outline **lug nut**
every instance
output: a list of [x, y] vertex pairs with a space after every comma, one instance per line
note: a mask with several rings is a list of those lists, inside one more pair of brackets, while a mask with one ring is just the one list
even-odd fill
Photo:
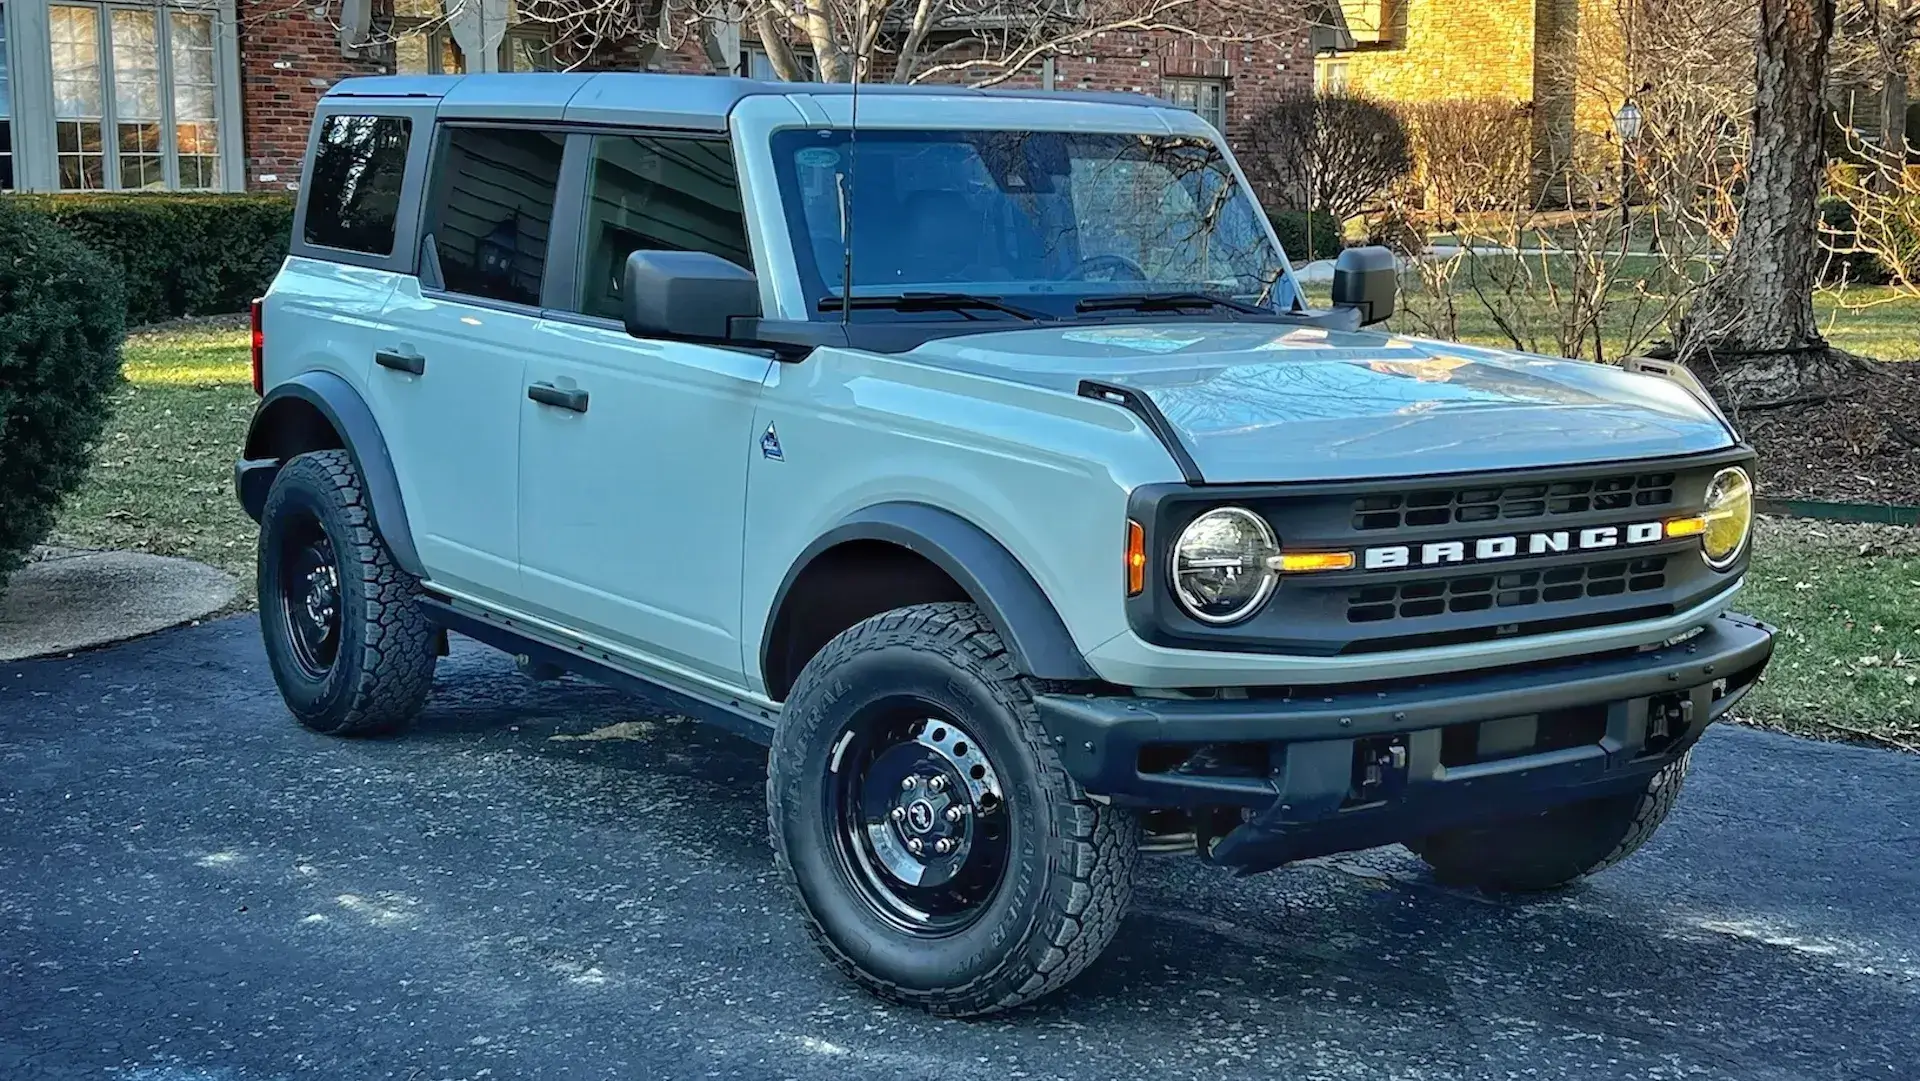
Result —
[[950, 822], [960, 822], [965, 816], [965, 811], [963, 807], [956, 805], [948, 808], [945, 814], [946, 819]]
[[909, 852], [917, 856], [922, 854], [924, 846], [918, 838], [908, 839], [906, 846]]
[[937, 792], [943, 791], [946, 787], [947, 782], [944, 776], [935, 776], [928, 782], [928, 786], [932, 791]]
[[890, 818], [896, 822], [904, 819], [907, 813], [905, 808], [897, 806], [890, 811]]
[[902, 790], [910, 790], [914, 788], [918, 782], [919, 778], [915, 775], [911, 775], [902, 779], [901, 786]]
[[951, 839], [942, 838], [935, 843], [935, 852], [939, 855], [947, 855], [954, 849], [954, 843]]

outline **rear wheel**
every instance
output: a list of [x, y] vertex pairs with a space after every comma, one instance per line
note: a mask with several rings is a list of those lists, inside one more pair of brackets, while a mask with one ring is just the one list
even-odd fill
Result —
[[1538, 815], [1432, 835], [1409, 844], [1443, 882], [1497, 892], [1538, 892], [1556, 889], [1621, 862], [1643, 845], [1666, 819], [1680, 794], [1690, 763], [1691, 752], [1654, 775], [1642, 790], [1560, 807]]
[[420, 711], [430, 689], [436, 660], [435, 628], [414, 603], [417, 582], [397, 566], [374, 527], [353, 461], [344, 451], [332, 450], [295, 456], [276, 475], [262, 514], [257, 580], [263, 639], [270, 667], [286, 704], [302, 724], [319, 732], [347, 736], [381, 734], [401, 728]]
[[1066, 774], [1038, 722], [1027, 682], [1013, 670], [1000, 640], [971, 604], [934, 604], [902, 609], [867, 620], [834, 639], [803, 671], [783, 712], [771, 759], [768, 793], [771, 835], [779, 865], [798, 899], [813, 939], [836, 966], [875, 994], [948, 1015], [977, 1015], [1016, 1006], [1062, 986], [1093, 961], [1113, 936], [1128, 902], [1141, 836], [1133, 814], [1092, 802]]

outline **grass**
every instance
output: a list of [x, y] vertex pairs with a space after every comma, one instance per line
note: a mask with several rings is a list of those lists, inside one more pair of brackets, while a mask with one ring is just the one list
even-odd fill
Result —
[[[230, 472], [255, 401], [249, 385], [246, 331], [230, 323], [169, 329], [133, 335], [125, 351], [126, 384], [89, 480], [67, 505], [53, 542], [78, 546], [129, 549], [200, 560], [236, 574], [242, 585], [241, 606], [251, 605], [256, 528], [232, 497]], [[1920, 594], [1920, 542], [1902, 544], [1898, 555], [1860, 555], [1855, 540], [1821, 536], [1818, 527], [1775, 525], [1762, 535], [1742, 608], [1782, 628], [1776, 661], [1743, 711], [1756, 724], [1824, 738], [1855, 738], [1920, 750], [1920, 612], [1911, 599]]]
[[1740, 606], [1779, 628], [1775, 657], [1762, 684], [1740, 710], [1757, 724], [1816, 737], [1858, 739], [1920, 752], [1920, 609], [1912, 601], [1920, 592], [1920, 555], [1863, 555], [1851, 545], [1779, 535], [1775, 529], [1762, 537]]
[[236, 574], [242, 587], [237, 605], [252, 604], [255, 525], [240, 508], [232, 492], [232, 469], [256, 401], [250, 386], [247, 332], [229, 321], [134, 334], [123, 351], [125, 384], [116, 394], [114, 417], [98, 449], [90, 477], [67, 502], [50, 543], [82, 547], [123, 549], [194, 559]]
[[[1842, 292], [1825, 290], [1815, 295], [1815, 311], [1825, 334], [1835, 345], [1864, 356], [1897, 361], [1920, 360], [1920, 296], [1888, 287], [1851, 287]], [[1605, 354], [1610, 358], [1621, 356], [1633, 340], [1645, 345], [1670, 336], [1670, 328], [1648, 325], [1660, 314], [1660, 307], [1650, 304], [1636, 315], [1630, 293], [1621, 288], [1603, 321]], [[1514, 345], [1492, 313], [1464, 286], [1457, 293], [1460, 341], [1511, 349]], [[1554, 353], [1554, 310], [1543, 300], [1518, 309], [1513, 320], [1528, 351]], [[1434, 310], [1434, 303], [1422, 294], [1403, 295], [1404, 310], [1386, 325], [1397, 333], [1431, 337], [1435, 321], [1420, 316]], [[1311, 282], [1306, 288], [1311, 304], [1322, 305], [1329, 303], [1330, 285]]]

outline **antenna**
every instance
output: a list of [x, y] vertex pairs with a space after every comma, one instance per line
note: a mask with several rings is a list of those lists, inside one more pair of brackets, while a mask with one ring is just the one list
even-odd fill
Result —
[[861, 80], [859, 48], [866, 37], [867, 1], [858, 0], [859, 18], [855, 33], [851, 58], [851, 111], [847, 169], [836, 176], [839, 196], [843, 246], [842, 325], [850, 323], [852, 309], [853, 267], [853, 215], [852, 198], [857, 191], [859, 93]]

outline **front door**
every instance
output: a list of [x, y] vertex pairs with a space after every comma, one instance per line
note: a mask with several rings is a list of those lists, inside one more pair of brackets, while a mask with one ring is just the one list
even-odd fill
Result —
[[430, 578], [439, 587], [512, 607], [519, 593], [518, 442], [525, 401], [525, 370], [539, 324], [547, 242], [561, 165], [562, 136], [528, 129], [481, 127], [444, 127], [432, 156], [420, 277], [403, 279], [383, 316], [388, 339], [380, 342], [368, 383], [398, 470], [412, 534]]
[[737, 686], [741, 676], [740, 627], [742, 521], [749, 454], [760, 453], [753, 422], [758, 397], [773, 361], [747, 352], [679, 342], [635, 339], [622, 329], [619, 278], [627, 253], [641, 248], [708, 250], [746, 265], [750, 260], [731, 155], [725, 141], [686, 137], [606, 135], [574, 137], [588, 164], [568, 312], [549, 311], [528, 354], [521, 405], [519, 506], [522, 580], [528, 611], [677, 667]]

